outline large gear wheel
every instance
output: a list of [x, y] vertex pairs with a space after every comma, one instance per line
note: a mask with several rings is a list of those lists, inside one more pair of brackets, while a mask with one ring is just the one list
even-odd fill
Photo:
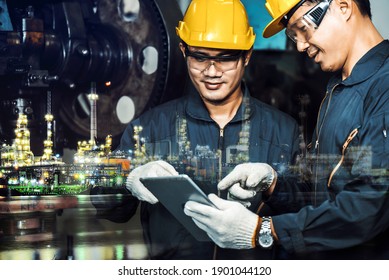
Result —
[[[175, 32], [175, 27], [182, 17], [182, 13], [176, 1], [168, 0], [98, 0], [96, 4], [96, 13], [102, 23], [96, 31], [92, 28], [90, 29], [97, 49], [103, 48], [105, 57], [113, 59], [104, 62], [105, 69], [90, 69], [100, 67], [96, 63], [89, 65], [85, 73], [115, 69], [114, 81], [111, 86], [103, 87], [97, 87], [99, 98], [97, 102], [97, 139], [103, 139], [106, 135], [119, 136], [130, 121], [147, 109], [174, 98], [181, 96], [186, 82], [185, 67], [185, 62], [178, 47], [179, 39]], [[69, 127], [71, 131], [86, 138], [90, 135], [90, 109], [88, 97], [88, 92], [62, 94], [61, 102], [59, 111], [61, 120]], [[89, 44], [90, 54], [93, 57], [93, 45]], [[104, 50], [104, 42], [112, 47]], [[99, 82], [104, 85], [104, 80]]]

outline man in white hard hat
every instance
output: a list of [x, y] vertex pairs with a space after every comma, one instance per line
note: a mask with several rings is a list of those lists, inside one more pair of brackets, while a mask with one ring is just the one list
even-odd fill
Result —
[[[278, 176], [266, 204], [275, 209], [286, 209], [293, 200], [293, 187], [304, 183], [311, 188], [311, 202], [296, 213], [283, 214], [270, 217], [258, 217], [259, 225], [256, 234], [258, 248], [269, 248], [274, 241], [282, 246], [287, 252], [300, 258], [335, 259], [389, 259], [389, 182], [388, 178], [389, 162], [389, 57], [389, 42], [381, 36], [371, 21], [370, 4], [368, 0], [266, 0], [266, 7], [273, 19], [264, 29], [263, 36], [270, 37], [284, 29], [291, 40], [295, 42], [298, 51], [304, 52], [325, 71], [334, 72], [334, 77], [329, 81], [326, 93], [319, 110], [316, 128], [312, 140], [310, 160], [311, 180], [302, 183], [292, 176]], [[245, 237], [239, 233], [250, 227], [244, 221], [251, 219], [253, 214], [236, 204], [225, 205], [218, 210], [193, 202], [188, 202], [185, 209], [187, 214], [195, 219], [198, 225], [208, 233], [219, 247], [240, 248], [235, 241]], [[239, 183], [242, 191], [257, 189], [248, 183], [253, 178], [269, 178], [273, 173], [260, 168], [265, 164], [253, 162], [249, 168], [238, 165], [235, 169], [218, 184], [219, 189], [224, 190]], [[226, 203], [219, 198], [211, 196], [216, 205]], [[236, 198], [242, 195], [230, 189]], [[240, 216], [228, 215], [233, 211]], [[240, 229], [231, 232], [231, 228]]]

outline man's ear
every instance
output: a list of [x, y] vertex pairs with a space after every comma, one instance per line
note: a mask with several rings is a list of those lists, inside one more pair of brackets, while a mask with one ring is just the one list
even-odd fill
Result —
[[341, 14], [342, 17], [345, 18], [346, 21], [348, 21], [351, 16], [353, 12], [354, 6], [355, 4], [353, 0], [335, 0], [336, 4], [336, 6], [339, 10]]
[[183, 43], [181, 41], [179, 44], [179, 47], [182, 53], [184, 58], [186, 58], [185, 51], [185, 47]]
[[247, 51], [244, 62], [244, 66], [247, 66], [250, 60], [253, 50], [253, 48], [251, 48], [251, 49]]

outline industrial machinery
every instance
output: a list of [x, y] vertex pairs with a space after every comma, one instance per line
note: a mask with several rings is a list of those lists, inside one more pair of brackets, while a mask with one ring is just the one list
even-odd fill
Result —
[[[14, 252], [17, 256], [22, 248], [34, 248], [35, 252], [43, 252], [48, 244], [54, 248], [54, 258], [69, 258], [73, 242], [90, 244], [91, 229], [101, 223], [95, 219], [95, 209], [91, 204], [90, 193], [94, 204], [127, 203], [132, 199], [123, 186], [123, 180], [129, 167], [125, 160], [106, 157], [117, 144], [122, 132], [128, 123], [144, 111], [154, 106], [180, 96], [186, 84], [185, 63], [179, 50], [175, 27], [183, 15], [176, 1], [168, 0], [0, 0], [0, 142], [1, 146], [0, 193], [0, 258], [4, 257], [3, 252]], [[113, 231], [117, 226], [110, 224], [108, 229], [100, 230], [103, 238], [96, 240], [96, 244], [105, 244], [112, 234], [112, 243], [127, 244], [120, 234], [128, 228], [124, 226], [117, 231]], [[75, 150], [70, 162], [63, 162], [61, 156], [65, 149]], [[128, 231], [128, 235], [138, 235], [137, 231]]]
[[164, 0], [68, 0], [10, 1], [0, 0], [0, 139], [8, 144], [14, 137], [14, 129], [19, 114], [24, 114], [28, 117], [31, 134], [31, 150], [38, 155], [43, 149], [42, 145], [45, 134], [45, 124], [44, 117], [47, 113], [54, 115], [53, 134], [54, 152], [61, 153], [63, 147], [75, 148], [76, 144], [80, 139], [89, 137], [91, 113], [88, 95], [92, 82], [100, 98], [97, 105], [97, 140], [103, 140], [108, 135], [112, 135], [114, 146], [128, 122], [148, 108], [181, 95], [186, 79], [182, 75], [185, 64], [180, 55], [175, 27], [182, 14], [176, 1]]

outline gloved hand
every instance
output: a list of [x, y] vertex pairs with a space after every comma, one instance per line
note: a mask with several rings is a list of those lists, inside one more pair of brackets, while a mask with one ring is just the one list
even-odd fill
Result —
[[233, 201], [224, 200], [218, 197], [214, 194], [209, 194], [209, 199], [215, 204], [216, 208], [192, 201], [188, 201], [185, 205], [184, 210], [185, 214], [192, 217], [196, 225], [206, 232], [211, 239], [221, 248], [242, 249], [247, 249], [255, 247], [255, 241], [254, 239], [259, 220], [258, 216], [244, 207], [243, 205], [237, 202]]
[[164, 161], [160, 160], [151, 162], [150, 162], [138, 167], [131, 171], [127, 178], [126, 184], [126, 188], [136, 197], [140, 200], [154, 204], [158, 202], [158, 200], [141, 182], [138, 178], [145, 177], [156, 177], [167, 176], [178, 175], [178, 172], [168, 163]]
[[229, 197], [236, 200], [240, 200], [244, 202], [253, 197], [259, 192], [267, 191], [276, 178], [276, 173], [271, 166], [265, 163], [244, 163], [238, 165], [225, 177], [220, 181], [218, 185], [218, 189], [223, 190], [228, 189]]

